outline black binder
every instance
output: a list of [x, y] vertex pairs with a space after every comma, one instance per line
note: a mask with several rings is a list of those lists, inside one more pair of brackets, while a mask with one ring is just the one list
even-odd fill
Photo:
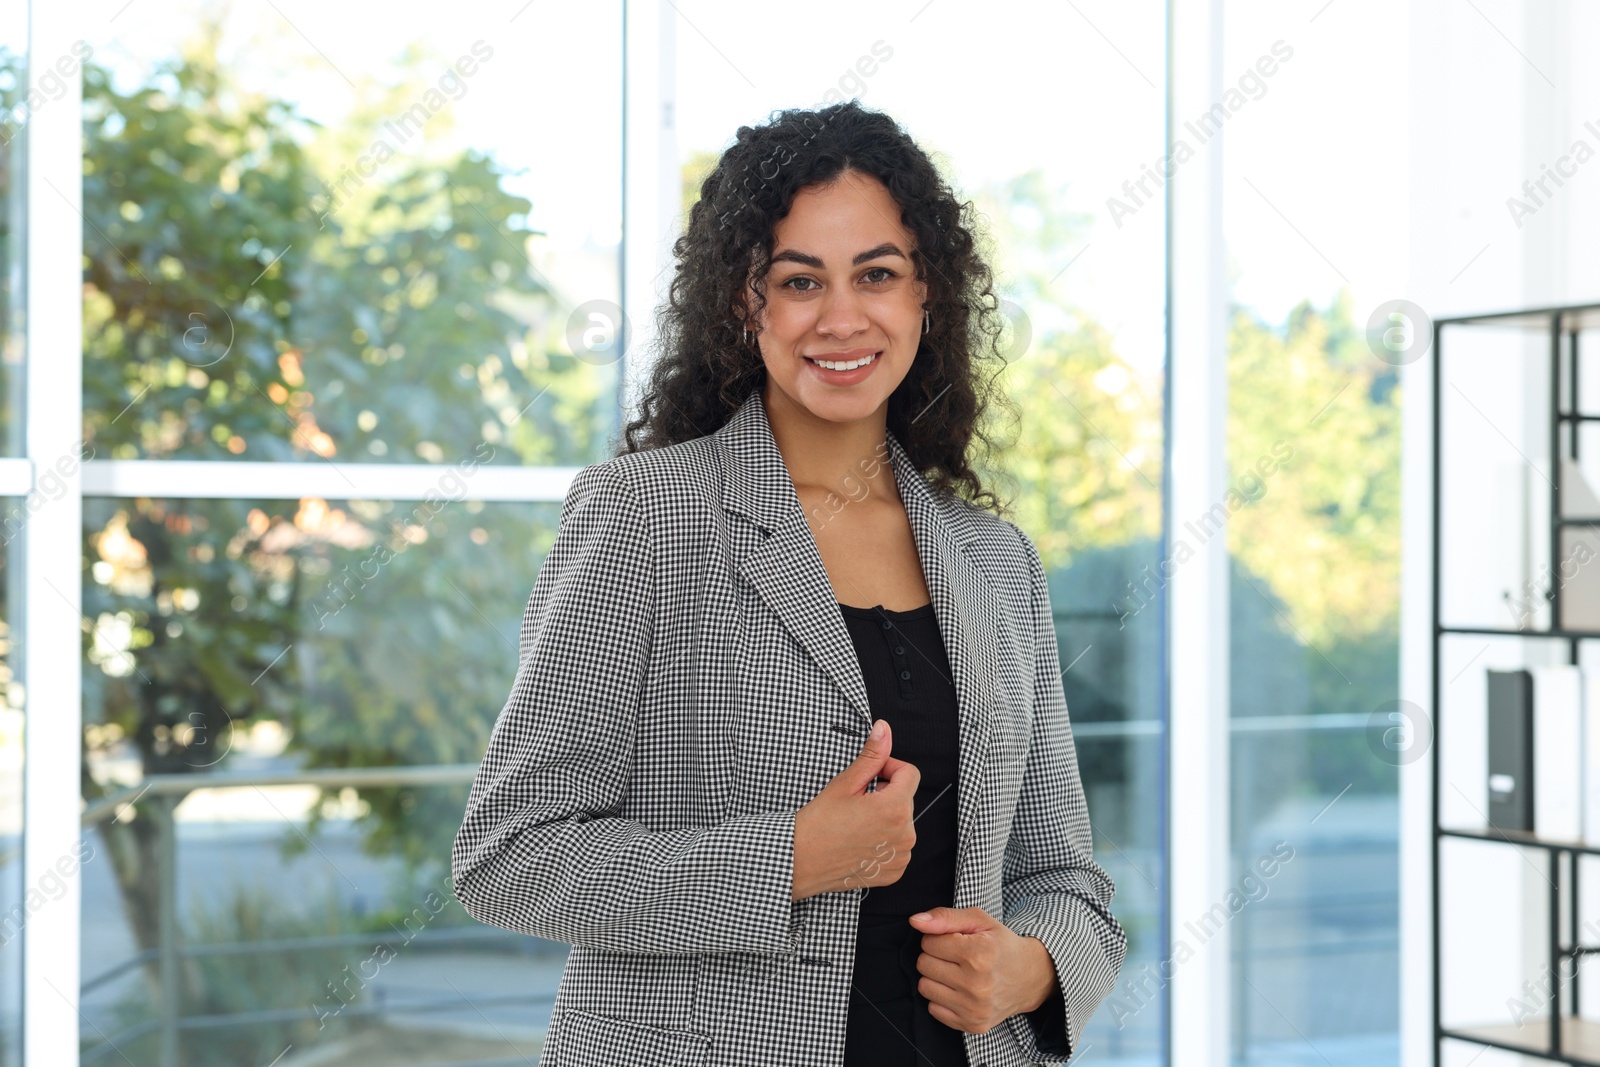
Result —
[[1533, 680], [1531, 672], [1525, 669], [1503, 671], [1490, 669], [1487, 673], [1488, 683], [1487, 723], [1489, 789], [1488, 823], [1491, 828], [1532, 833], [1534, 829], [1534, 811]]

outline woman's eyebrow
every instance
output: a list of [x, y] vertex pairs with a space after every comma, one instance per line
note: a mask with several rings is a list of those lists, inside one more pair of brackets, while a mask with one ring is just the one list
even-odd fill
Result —
[[[859, 265], [870, 260], [885, 256], [898, 256], [903, 259], [908, 257], [894, 244], [887, 242], [873, 248], [857, 254], [853, 258], [851, 266]], [[823, 268], [824, 264], [820, 258], [795, 250], [786, 250], [773, 256], [771, 263], [792, 262], [819, 269]]]

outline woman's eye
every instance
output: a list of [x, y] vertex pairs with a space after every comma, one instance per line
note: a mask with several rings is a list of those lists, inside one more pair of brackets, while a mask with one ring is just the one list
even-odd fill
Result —
[[[865, 272], [863, 276], [871, 285], [883, 285], [898, 276], [892, 269], [884, 267], [874, 267]], [[805, 276], [795, 276], [785, 281], [781, 286], [790, 288], [794, 291], [803, 292], [812, 291], [812, 287], [816, 285], [815, 280]]]

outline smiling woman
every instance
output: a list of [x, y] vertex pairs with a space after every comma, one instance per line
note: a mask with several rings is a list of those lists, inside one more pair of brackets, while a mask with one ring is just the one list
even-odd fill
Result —
[[990, 393], [1002, 324], [969, 216], [924, 153], [892, 119], [851, 102], [743, 128], [704, 184], [681, 239], [651, 385], [622, 454], [578, 473], [525, 612], [517, 678], [477, 775], [452, 855], [457, 895], [475, 918], [573, 945], [555, 1002], [545, 1063], [565, 1067], [652, 1056], [673, 1062], [1007, 1067], [1070, 1059], [1126, 956], [1127, 936], [1110, 910], [1113, 882], [1096, 862], [1070, 730], [1046, 575], [1032, 540], [975, 499], [992, 501], [968, 459]]

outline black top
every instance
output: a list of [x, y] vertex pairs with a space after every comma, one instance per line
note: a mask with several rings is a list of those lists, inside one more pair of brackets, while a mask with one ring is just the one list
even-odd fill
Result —
[[[935, 907], [953, 907], [957, 847], [958, 703], [946, 650], [931, 603], [908, 611], [838, 604], [858, 655], [872, 714], [891, 724], [891, 756], [916, 765], [921, 775], [914, 803], [916, 842], [906, 869], [894, 884], [867, 888], [861, 907], [845, 1051], [845, 1067], [969, 1067], [962, 1032], [934, 1019], [917, 987], [922, 934], [909, 923], [909, 915]], [[1064, 1000], [1059, 989], [1030, 1017], [1043, 1033], [1065, 1040]]]

